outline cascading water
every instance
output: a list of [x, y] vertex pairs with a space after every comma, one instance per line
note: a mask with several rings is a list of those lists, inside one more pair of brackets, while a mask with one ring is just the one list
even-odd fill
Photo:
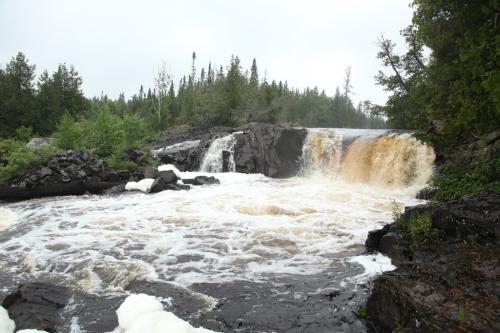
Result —
[[[265, 284], [265, 288], [251, 291], [237, 306], [247, 313], [257, 313], [262, 309], [265, 322], [269, 302], [303, 305], [332, 292], [342, 294], [335, 299], [347, 301], [338, 304], [338, 313], [330, 311], [318, 320], [342, 323], [342, 318], [352, 316], [352, 294], [363, 292], [356, 285], [359, 280], [388, 268], [387, 258], [381, 256], [359, 257], [368, 232], [391, 221], [394, 208], [421, 203], [414, 196], [418, 188], [423, 186], [431, 175], [434, 156], [432, 150], [408, 134], [396, 134], [386, 131], [320, 129], [310, 130], [303, 148], [304, 171], [301, 176], [288, 179], [271, 179], [259, 174], [220, 173], [215, 176], [222, 182], [217, 186], [197, 186], [188, 191], [165, 191], [154, 194], [130, 193], [119, 196], [90, 196], [47, 198], [0, 204], [0, 282], [11, 291], [21, 281], [40, 280], [67, 285], [85, 292], [104, 296], [123, 292], [135, 280], [178, 285], [197, 295], [203, 295], [199, 311], [209, 311], [216, 302], [212, 297], [227, 297], [210, 293], [199, 286], [211, 284], [225, 290], [225, 286], [237, 282], [239, 290], [249, 290], [257, 284]], [[192, 178], [205, 172], [222, 172], [222, 151], [234, 151], [234, 134], [214, 140], [204, 157], [200, 172], [177, 172], [181, 178]], [[368, 262], [373, 269], [367, 273], [353, 262]], [[287, 331], [259, 326], [258, 331]], [[309, 313], [305, 318], [313, 318], [317, 315]], [[85, 325], [81, 331], [92, 332]], [[175, 298], [173, 305], [183, 301]], [[234, 171], [234, 160], [229, 167]]]
[[376, 186], [388, 186], [396, 188], [409, 187], [424, 187], [432, 175], [435, 156], [432, 148], [422, 143], [408, 133], [399, 134], [395, 133], [389, 133], [385, 130], [369, 130], [322, 129], [320, 130], [310, 130], [303, 148], [304, 169], [305, 175], [320, 172], [326, 177], [339, 177], [348, 182], [370, 184]]
[[230, 173], [235, 171], [234, 155], [235, 138], [233, 134], [218, 138], [212, 141], [212, 142], [204, 156], [201, 165], [200, 172], [206, 172], [217, 173], [223, 171], [223, 151], [229, 151], [228, 170]]

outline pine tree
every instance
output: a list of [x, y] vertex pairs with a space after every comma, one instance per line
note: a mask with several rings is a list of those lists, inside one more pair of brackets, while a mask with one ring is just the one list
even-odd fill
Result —
[[258, 75], [258, 71], [255, 57], [252, 62], [250, 78], [250, 83], [251, 87], [256, 88], [258, 88], [259, 82]]

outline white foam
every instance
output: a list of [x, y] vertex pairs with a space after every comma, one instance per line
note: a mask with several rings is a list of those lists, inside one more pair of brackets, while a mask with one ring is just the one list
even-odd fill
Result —
[[129, 329], [132, 325], [142, 315], [153, 312], [162, 311], [163, 307], [161, 303], [153, 296], [148, 295], [144, 294], [134, 294], [129, 296], [128, 296], [116, 311], [120, 328], [125, 329]]
[[118, 320], [120, 329], [124, 330], [124, 333], [162, 333], [166, 332], [173, 333], [204, 333], [215, 332], [202, 328], [194, 328], [187, 322], [179, 318], [172, 313], [163, 310], [163, 306], [155, 297], [144, 294], [134, 294], [127, 297], [117, 311]]
[[349, 258], [347, 261], [351, 263], [357, 263], [364, 267], [364, 273], [358, 275], [351, 278], [350, 277], [350, 281], [356, 283], [361, 284], [365, 283], [374, 277], [383, 273], [383, 272], [395, 270], [397, 267], [392, 264], [390, 258], [379, 253], [374, 255], [362, 255]]
[[0, 230], [1, 230], [10, 226], [14, 224], [18, 221], [17, 216], [12, 210], [0, 207]]
[[34, 329], [24, 329], [16, 332], [17, 333], [46, 333], [48, 332]]
[[[222, 183], [213, 187], [194, 187], [189, 191], [165, 191], [149, 196], [138, 193], [112, 197], [90, 196], [47, 198], [6, 204], [4, 207], [14, 212], [24, 224], [20, 234], [0, 242], [0, 268], [12, 274], [28, 273], [33, 276], [63, 278], [65, 283], [89, 292], [121, 291], [133, 280], [151, 279], [166, 282], [175, 282], [187, 288], [194, 283], [228, 282], [242, 280], [260, 282], [277, 273], [305, 275], [320, 272], [330, 267], [332, 257], [340, 252], [363, 246], [368, 231], [381, 227], [392, 220], [393, 200], [400, 204], [416, 204], [422, 202], [413, 198], [414, 193], [403, 189], [380, 188], [367, 185], [346, 183], [341, 180], [314, 176], [285, 179], [271, 179], [259, 174], [220, 173], [215, 175]], [[183, 179], [207, 173], [193, 172], [178, 172]]]
[[6, 310], [1, 305], [0, 308], [0, 333], [13, 333], [15, 328], [15, 324], [13, 320], [11, 320]]
[[174, 165], [170, 164], [164, 164], [166, 165], [162, 165], [158, 166], [158, 171], [167, 171], [171, 170], [172, 171], [179, 177], [181, 176], [182, 172], [177, 169]]
[[146, 178], [144, 179], [143, 179], [138, 182], [128, 182], [125, 187], [125, 190], [130, 191], [140, 191], [146, 193], [148, 193], [154, 181], [155, 180], [150, 178]]

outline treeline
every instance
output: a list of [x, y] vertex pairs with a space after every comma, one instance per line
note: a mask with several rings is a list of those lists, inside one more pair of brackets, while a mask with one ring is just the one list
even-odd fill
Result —
[[19, 52], [4, 68], [0, 68], [0, 137], [13, 137], [20, 126], [30, 128], [38, 135], [43, 136], [52, 135], [65, 114], [76, 120], [95, 118], [101, 112], [109, 112], [117, 117], [136, 116], [143, 120], [148, 132], [153, 133], [180, 125], [196, 126], [203, 125], [240, 125], [251, 122], [289, 123], [302, 126], [380, 128], [385, 126], [384, 120], [372, 111], [376, 108], [367, 100], [355, 107], [350, 97], [350, 72], [346, 74], [346, 86], [331, 97], [315, 88], [300, 90], [289, 88], [287, 82], [268, 81], [259, 77], [255, 59], [249, 71], [243, 71], [238, 57], [232, 57], [226, 69], [222, 66], [216, 69], [209, 63], [208, 68], [197, 71], [195, 54], [193, 52], [191, 73], [180, 80], [176, 85], [162, 66], [156, 74], [154, 87], [146, 90], [141, 86], [138, 92], [128, 99], [122, 94], [116, 99], [110, 99], [105, 95], [88, 99], [84, 96], [81, 88], [82, 79], [74, 67], [62, 64], [50, 75], [46, 70], [37, 80], [35, 76], [35, 65], [30, 64], [25, 55]]
[[317, 88], [307, 88], [302, 91], [289, 88], [288, 82], [260, 80], [255, 58], [249, 71], [243, 71], [238, 57], [232, 57], [226, 69], [221, 66], [215, 70], [210, 62], [207, 69], [196, 70], [196, 56], [193, 52], [191, 74], [180, 79], [177, 90], [175, 84], [162, 66], [156, 74], [154, 88], [144, 91], [143, 87], [127, 101], [122, 94], [117, 100], [110, 100], [106, 96], [92, 99], [92, 110], [98, 110], [105, 104], [114, 114], [137, 114], [146, 119], [152, 129], [163, 130], [176, 125], [198, 126], [203, 125], [223, 125], [232, 126], [241, 125], [249, 122], [286, 123], [303, 126], [318, 127], [384, 128], [385, 121], [375, 113], [375, 106], [366, 100], [355, 107], [349, 95], [351, 91], [350, 70], [346, 73], [346, 85], [341, 93], [338, 87], [333, 97], [327, 96], [324, 91], [319, 92]]

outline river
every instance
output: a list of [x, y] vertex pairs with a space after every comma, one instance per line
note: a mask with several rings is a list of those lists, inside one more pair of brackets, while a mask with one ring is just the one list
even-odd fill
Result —
[[[392, 221], [393, 212], [421, 202], [414, 197], [432, 175], [434, 156], [432, 149], [420, 143], [410, 134], [379, 130], [310, 129], [303, 150], [303, 169], [299, 176], [287, 179], [271, 179], [259, 174], [215, 173], [221, 185], [194, 187], [188, 191], [165, 191], [155, 194], [132, 192], [117, 196], [99, 196], [91, 195], [47, 198], [0, 204], [0, 266], [3, 295], [23, 281], [38, 280], [61, 284], [98, 297], [121, 297], [138, 281], [146, 281], [154, 285], [148, 293], [162, 293], [166, 306], [186, 319], [213, 329], [228, 331], [294, 331], [292, 324], [299, 313], [318, 317], [298, 319], [296, 331], [327, 332], [333, 328], [348, 331], [354, 327], [362, 331], [367, 328], [351, 313], [364, 301], [371, 277], [392, 266], [384, 256], [363, 256], [363, 245], [368, 232]], [[202, 169], [213, 172], [220, 171], [221, 161], [208, 154]], [[73, 332], [93, 332], [83, 315], [72, 328]], [[196, 299], [197, 309], [187, 310], [183, 297]], [[209, 172], [176, 172], [184, 179]], [[224, 138], [216, 150], [231, 148], [231, 140]], [[185, 291], [184, 296], [169, 293], [169, 287]], [[246, 289], [247, 298], [238, 296]]]

